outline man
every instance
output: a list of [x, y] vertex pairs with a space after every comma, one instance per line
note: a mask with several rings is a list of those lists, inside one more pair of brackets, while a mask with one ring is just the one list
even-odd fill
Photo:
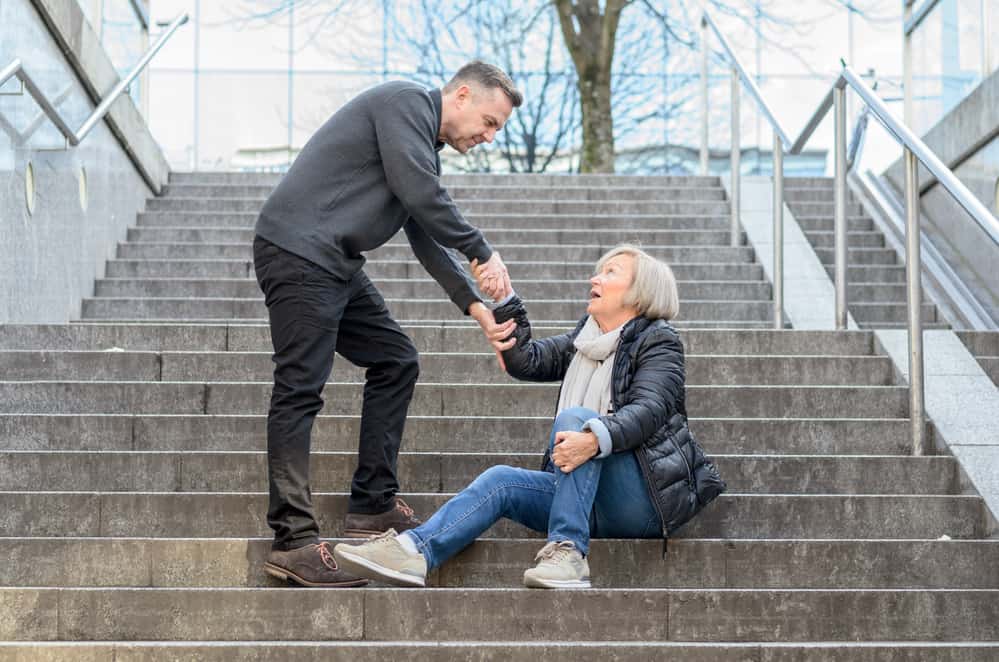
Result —
[[416, 257], [462, 311], [474, 317], [495, 347], [513, 331], [513, 323], [496, 325], [492, 312], [477, 296], [472, 281], [448, 249], [458, 250], [479, 268], [479, 286], [489, 297], [500, 298], [512, 292], [506, 267], [478, 230], [467, 222], [440, 183], [440, 151], [446, 143], [462, 153], [483, 142], [491, 142], [523, 98], [507, 75], [494, 66], [476, 61], [463, 66], [442, 90], [429, 90], [408, 82], [388, 82], [362, 93], [339, 110], [313, 136], [263, 206], [255, 227], [254, 262], [257, 279], [265, 296], [274, 351], [274, 383], [267, 424], [269, 487], [268, 522], [276, 535], [265, 568], [269, 574], [307, 586], [357, 586], [366, 582], [339, 570], [327, 544], [320, 541], [308, 480], [311, 433], [336, 351], [366, 371], [361, 420], [358, 465], [352, 481], [344, 534], [354, 537], [372, 536], [393, 528], [402, 532], [421, 523], [410, 508], [397, 497], [396, 463], [407, 412], [419, 370], [415, 346], [389, 314], [382, 297], [362, 270], [363, 252], [378, 248], [403, 228]]

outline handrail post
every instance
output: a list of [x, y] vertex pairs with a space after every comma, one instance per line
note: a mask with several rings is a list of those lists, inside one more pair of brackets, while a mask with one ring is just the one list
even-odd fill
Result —
[[774, 262], [773, 271], [773, 315], [774, 329], [783, 329], [784, 325], [783, 296], [783, 210], [784, 198], [783, 147], [781, 139], [775, 132], [773, 139], [773, 258]]
[[739, 246], [741, 237], [740, 227], [741, 197], [740, 185], [741, 181], [741, 146], [740, 123], [740, 82], [738, 70], [733, 67], [731, 73], [731, 138], [730, 163], [731, 179], [730, 183], [731, 201], [731, 233], [730, 242], [732, 246]]
[[845, 87], [836, 86], [833, 90], [834, 114], [835, 167], [834, 226], [834, 271], [835, 293], [835, 327], [838, 331], [847, 329], [847, 273], [848, 251], [848, 227], [846, 215], [846, 120]]
[[708, 64], [708, 26], [706, 21], [702, 19], [701, 24], [700, 44], [701, 52], [701, 77], [701, 133], [700, 156], [700, 175], [707, 175], [709, 170], [709, 122], [708, 113], [709, 109]]
[[919, 213], [918, 164], [915, 154], [908, 147], [904, 147], [904, 186], [906, 229], [906, 262], [909, 364], [910, 390], [909, 405], [913, 455], [919, 456], [925, 453], [924, 380], [923, 367], [921, 276]]

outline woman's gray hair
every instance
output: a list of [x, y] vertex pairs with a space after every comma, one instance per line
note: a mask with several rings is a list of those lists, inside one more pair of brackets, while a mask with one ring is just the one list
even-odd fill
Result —
[[650, 319], [660, 319], [669, 320], [675, 318], [679, 310], [679, 296], [675, 277], [668, 264], [653, 257], [636, 246], [624, 244], [611, 249], [600, 258], [596, 265], [595, 271], [599, 273], [607, 262], [618, 255], [631, 255], [634, 259], [634, 277], [631, 285], [624, 296], [624, 303], [635, 307], [640, 315]]

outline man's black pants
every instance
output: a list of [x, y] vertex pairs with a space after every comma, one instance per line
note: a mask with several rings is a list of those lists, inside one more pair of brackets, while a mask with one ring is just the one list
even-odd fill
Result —
[[256, 276], [266, 300], [273, 346], [274, 382], [267, 424], [270, 503], [267, 518], [275, 534], [274, 549], [290, 549], [318, 542], [319, 534], [309, 483], [309, 458], [313, 421], [323, 405], [322, 392], [331, 372], [335, 351], [367, 371], [363, 397], [358, 463], [351, 485], [349, 512], [377, 514], [391, 510], [398, 485], [396, 474], [397, 458], [406, 417], [419, 371], [417, 352], [411, 340], [390, 316], [383, 299], [362, 270], [345, 282], [317, 265], [256, 236], [253, 247]]

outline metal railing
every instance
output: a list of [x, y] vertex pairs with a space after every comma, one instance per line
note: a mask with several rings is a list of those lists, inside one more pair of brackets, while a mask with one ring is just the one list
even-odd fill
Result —
[[[837, 329], [847, 329], [847, 301], [846, 138], [846, 87], [851, 87], [874, 116], [903, 147], [905, 172], [904, 182], [906, 286], [911, 437], [914, 456], [925, 452], [925, 418], [921, 303], [921, 274], [918, 171], [917, 162], [921, 163], [968, 213], [992, 241], [999, 245], [999, 221], [941, 161], [905, 123], [897, 119], [877, 94], [844, 62], [842, 70], [794, 143], [789, 145], [789, 154], [799, 154], [830, 109], [834, 110], [835, 171], [834, 200], [835, 320]], [[781, 147], [789, 142], [756, 86], [748, 76], [712, 19], [706, 12], [703, 19], [702, 48], [707, 61], [706, 26], [710, 25], [721, 42], [732, 67], [757, 101], [774, 130], [774, 258], [775, 314], [782, 308], [783, 283], [777, 283], [783, 274], [780, 244], [782, 240], [782, 215], [777, 211], [783, 204]], [[706, 132], [702, 130], [702, 167], [707, 164], [703, 156], [707, 148]], [[703, 122], [707, 121], [707, 94], [703, 98]], [[733, 153], [740, 151], [738, 143], [734, 140], [731, 149]], [[738, 209], [738, 198], [733, 196], [733, 211]], [[738, 179], [738, 171], [732, 170], [733, 183]], [[733, 126], [739, 118], [733, 113]], [[738, 111], [738, 104], [734, 101], [733, 110]], [[739, 92], [733, 85], [733, 97]]]
[[0, 87], [10, 79], [17, 78], [21, 84], [21, 92], [26, 91], [35, 99], [42, 111], [65, 137], [65, 149], [79, 145], [82, 141], [105, 116], [112, 105], [126, 90], [177, 29], [188, 21], [188, 14], [183, 14], [170, 23], [156, 42], [139, 61], [126, 78], [120, 81], [102, 101], [78, 130], [73, 131], [57, 110], [55, 106], [41, 90], [26, 70], [20, 59], [15, 59], [0, 71]]
[[773, 327], [779, 329], [784, 328], [783, 291], [783, 220], [784, 184], [783, 163], [784, 147], [790, 147], [790, 139], [753, 79], [734, 52], [726, 38], [709, 13], [705, 11], [702, 15], [701, 26], [701, 98], [702, 102], [700, 163], [702, 174], [708, 174], [708, 61], [709, 55], [708, 42], [709, 30], [714, 33], [731, 67], [731, 127], [732, 143], [730, 151], [731, 184], [730, 189], [731, 206], [730, 241], [732, 246], [738, 245], [741, 234], [740, 226], [741, 190], [740, 186], [741, 146], [739, 129], [740, 115], [739, 99], [741, 83], [749, 93], [774, 131], [773, 146]]
[[[999, 246], [999, 221], [907, 125], [895, 117], [871, 88], [845, 63], [842, 72], [792, 148], [792, 153], [802, 148], [829, 109], [829, 93], [834, 97], [836, 170], [835, 185], [836, 213], [834, 221], [837, 240], [836, 273], [843, 272], [842, 282], [837, 277], [837, 328], [841, 328], [840, 317], [845, 323], [846, 281], [846, 220], [845, 216], [846, 180], [845, 158], [840, 159], [841, 150], [845, 155], [845, 89], [848, 84], [881, 123], [903, 148], [904, 182], [906, 287], [910, 399], [910, 413], [913, 454], [922, 455], [925, 449], [925, 422], [921, 303], [921, 268], [919, 212], [918, 162], [923, 165], [964, 209], [994, 243]], [[844, 245], [840, 250], [840, 236]]]

